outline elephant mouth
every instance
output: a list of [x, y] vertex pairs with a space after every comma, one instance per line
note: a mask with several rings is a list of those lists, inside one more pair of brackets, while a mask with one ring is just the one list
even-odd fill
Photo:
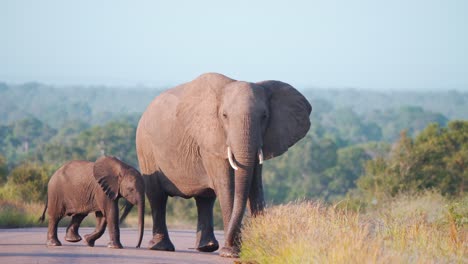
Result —
[[[231, 150], [230, 146], [228, 146], [227, 149], [228, 158], [230, 166], [235, 170], [237, 170], [239, 169], [238, 165], [235, 160], [234, 160], [232, 151]], [[257, 155], [259, 160], [259, 164], [263, 164], [264, 159], [263, 152], [262, 148], [260, 146], [257, 152]]]

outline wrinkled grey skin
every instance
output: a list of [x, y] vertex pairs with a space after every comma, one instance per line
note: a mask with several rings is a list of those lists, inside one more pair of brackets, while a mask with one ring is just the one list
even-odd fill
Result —
[[[220, 74], [207, 73], [192, 81], [168, 90], [155, 98], [143, 114], [137, 127], [136, 144], [139, 163], [146, 185], [146, 193], [152, 209], [153, 225], [153, 237], [149, 245], [149, 249], [174, 251], [174, 247], [169, 238], [165, 218], [167, 196], [195, 197], [198, 213], [196, 249], [209, 252], [218, 250], [219, 245], [213, 234], [213, 207], [215, 199], [219, 198], [223, 218], [225, 237], [225, 244], [219, 255], [226, 257], [237, 257], [239, 252], [239, 237], [242, 218], [248, 201], [251, 214], [255, 216], [264, 210], [264, 202], [262, 180], [262, 166], [259, 162], [259, 150], [263, 149], [264, 160], [280, 155], [299, 140], [305, 136], [310, 126], [309, 116], [312, 109], [309, 103], [298, 91], [288, 84], [277, 81], [267, 81], [256, 83], [237, 81]], [[235, 171], [228, 161], [228, 147], [231, 149], [234, 163], [239, 169]]]
[[101, 237], [108, 225], [110, 240], [107, 247], [114, 248], [121, 248], [118, 217], [118, 198], [123, 197], [138, 207], [139, 231], [139, 237], [137, 247], [140, 247], [143, 235], [144, 225], [144, 211], [145, 201], [144, 196], [145, 190], [143, 178], [137, 170], [114, 157], [105, 156], [98, 159], [95, 163], [77, 160], [68, 162], [56, 171], [50, 179], [48, 185], [48, 196], [46, 206], [40, 220], [44, 222], [46, 210], [48, 213], [49, 221], [48, 225], [47, 246], [62, 246], [57, 236], [57, 230], [58, 222], [65, 216], [73, 216], [67, 229], [65, 240], [76, 243], [82, 239], [78, 232], [81, 221], [91, 212], [95, 212], [96, 218], [96, 228], [94, 232], [84, 236], [86, 244], [92, 247], [97, 239]]

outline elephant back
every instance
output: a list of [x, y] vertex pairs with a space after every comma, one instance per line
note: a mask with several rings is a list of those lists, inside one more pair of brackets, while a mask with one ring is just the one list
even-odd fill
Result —
[[[218, 151], [217, 147], [208, 145], [219, 145], [221, 142], [212, 142], [213, 134], [219, 133], [220, 125], [217, 121], [217, 108], [223, 87], [234, 80], [218, 73], [207, 73], [190, 82], [179, 85], [160, 94], [152, 101], [143, 114], [137, 127], [136, 140], [137, 153], [140, 167], [143, 174], [150, 174], [158, 169], [158, 164], [163, 159], [181, 160], [186, 164], [195, 158], [199, 146]], [[187, 156], [171, 155], [175, 152], [188, 154]], [[219, 156], [225, 154], [220, 152]]]

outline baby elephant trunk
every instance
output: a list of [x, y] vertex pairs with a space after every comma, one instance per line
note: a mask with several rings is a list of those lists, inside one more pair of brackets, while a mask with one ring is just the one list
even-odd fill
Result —
[[139, 198], [137, 202], [138, 210], [138, 220], [139, 232], [139, 236], [138, 243], [136, 247], [139, 248], [141, 244], [143, 236], [144, 230], [144, 215], [145, 203], [144, 194], [142, 194]]
[[[136, 202], [136, 203], [138, 210], [138, 228], [139, 234], [138, 243], [136, 247], [139, 248], [141, 244], [143, 236], [144, 230], [144, 217], [145, 203], [144, 194], [140, 195]], [[123, 210], [123, 212], [120, 218], [120, 224], [122, 224], [125, 219], [128, 215], [134, 205], [128, 201], [126, 201]]]

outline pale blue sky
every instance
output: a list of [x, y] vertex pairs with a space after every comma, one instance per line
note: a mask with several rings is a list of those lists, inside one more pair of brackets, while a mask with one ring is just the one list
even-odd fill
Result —
[[314, 87], [349, 87], [371, 89], [468, 90], [468, 0], [377, 0], [243, 1], [104, 1], [0, 0], [0, 81], [13, 82], [37, 81], [52, 84], [100, 84], [124, 86], [137, 84], [156, 85], [172, 85], [190, 80], [202, 73], [210, 71], [220, 72], [237, 79], [252, 81], [275, 79], [290, 83], [299, 88]]

